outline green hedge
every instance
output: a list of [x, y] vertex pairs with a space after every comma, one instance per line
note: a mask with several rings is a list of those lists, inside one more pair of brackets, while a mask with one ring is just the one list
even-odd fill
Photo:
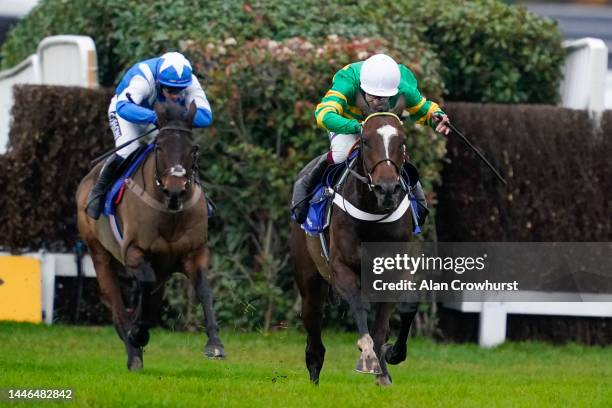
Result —
[[442, 74], [447, 90], [448, 100], [502, 103], [555, 103], [558, 99], [558, 87], [562, 77], [561, 70], [565, 54], [561, 45], [562, 35], [555, 21], [541, 19], [528, 11], [525, 6], [508, 6], [496, 0], [486, 0], [459, 2], [452, 0], [442, 0], [435, 3], [435, 16], [432, 16], [432, 5], [428, 4], [418, 9], [418, 20], [427, 28], [423, 36], [433, 47], [442, 62]]
[[137, 60], [160, 54], [168, 50], [184, 48], [185, 42], [220, 41], [231, 38], [241, 41], [267, 38], [280, 41], [293, 37], [304, 37], [316, 44], [322, 43], [329, 34], [348, 38], [385, 37], [396, 50], [406, 51], [403, 57], [412, 58], [411, 51], [417, 49], [425, 71], [422, 77], [430, 79], [427, 71], [436, 72], [441, 61], [447, 96], [455, 100], [514, 103], [519, 102], [552, 103], [556, 101], [562, 59], [561, 36], [556, 26], [529, 13], [523, 7], [507, 5], [497, 0], [481, 0], [469, 2], [439, 1], [434, 5], [414, 0], [401, 0], [390, 2], [303, 1], [298, 5], [292, 0], [265, 0], [249, 3], [239, 0], [192, 0], [180, 2], [169, 0], [42, 0], [39, 4], [11, 33], [1, 51], [3, 67], [13, 66], [35, 50], [38, 43], [44, 36], [60, 34], [79, 34], [92, 36], [97, 45], [102, 85], [111, 86], [125, 70]]

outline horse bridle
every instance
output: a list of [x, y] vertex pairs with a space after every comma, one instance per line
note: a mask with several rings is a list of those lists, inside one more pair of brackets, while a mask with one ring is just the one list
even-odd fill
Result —
[[[401, 166], [396, 163], [388, 157], [380, 160], [373, 165], [369, 170], [363, 155], [361, 162], [363, 171], [366, 176], [362, 176], [349, 167], [349, 171], [355, 178], [368, 186], [369, 191], [373, 191], [376, 185], [373, 181], [372, 174], [378, 165], [385, 162], [390, 163], [395, 167], [398, 175], [398, 181], [401, 177]], [[367, 121], [373, 117], [380, 116], [390, 116], [396, 118], [401, 126], [402, 122], [401, 119], [395, 114], [391, 112], [378, 112], [368, 115], [362, 123], [361, 132], [359, 138], [359, 144], [360, 154], [364, 155], [364, 143], [363, 130]], [[405, 162], [405, 144], [403, 147], [404, 151], [402, 157]]]
[[[198, 173], [198, 167], [197, 162], [199, 147], [197, 144], [192, 144], [193, 156], [193, 162], [190, 170], [182, 169], [186, 171], [187, 179], [186, 189], [191, 185], [196, 182], [196, 177]], [[160, 175], [158, 167], [158, 152], [159, 148], [157, 138], [154, 140], [155, 149], [154, 147], [155, 171], [155, 180], [157, 187], [163, 190], [164, 188], [162, 178], [169, 172], [173, 171], [174, 166], [167, 169]], [[172, 130], [187, 133], [190, 141], [193, 141], [193, 131], [187, 128], [175, 126], [166, 126], [160, 129], [160, 135], [163, 131]]]

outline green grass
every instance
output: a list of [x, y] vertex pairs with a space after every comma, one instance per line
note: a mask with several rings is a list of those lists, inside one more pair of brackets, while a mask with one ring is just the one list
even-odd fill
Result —
[[[123, 347], [111, 327], [94, 327], [44, 326], [0, 322], [0, 388], [14, 387], [71, 388], [75, 390], [75, 400], [59, 406], [110, 406], [142, 407], [163, 406], [181, 407], [238, 406], [252, 407], [295, 406], [303, 407], [324, 406], [394, 407], [555, 406], [612, 406], [612, 348], [586, 347], [575, 345], [555, 346], [539, 343], [509, 343], [495, 349], [485, 350], [473, 345], [437, 344], [425, 339], [410, 339], [408, 361], [390, 368], [395, 383], [390, 387], [382, 388], [373, 385], [374, 377], [351, 371], [358, 357], [355, 334], [324, 332], [327, 354], [319, 388], [310, 385], [303, 360], [305, 335], [297, 330], [270, 334], [222, 332], [228, 358], [224, 361], [210, 361], [202, 356], [205, 335], [154, 330], [144, 355], [145, 370], [131, 374], [125, 367], [126, 359]], [[51, 402], [37, 402], [38, 406], [54, 406]], [[5, 405], [18, 406], [23, 404], [0, 402]]]

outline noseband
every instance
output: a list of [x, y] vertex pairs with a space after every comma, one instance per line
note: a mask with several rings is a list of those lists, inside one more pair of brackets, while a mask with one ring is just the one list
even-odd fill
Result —
[[[154, 143], [155, 145], [154, 153], [155, 151], [155, 180], [157, 187], [163, 190], [164, 188], [162, 178], [170, 173], [170, 175], [180, 177], [187, 176], [187, 188], [193, 183], [195, 182], [195, 178], [198, 173], [198, 168], [197, 164], [198, 152], [197, 145], [193, 144], [191, 148], [196, 147], [193, 151], [193, 163], [191, 168], [188, 172], [182, 165], [174, 165], [160, 174], [158, 167], [158, 153], [159, 147], [157, 137]], [[191, 129], [175, 126], [166, 126], [160, 129], [160, 134], [165, 131], [170, 130], [182, 132], [186, 133], [188, 136], [190, 141], [193, 141], [193, 132]]]
[[[376, 112], [366, 117], [362, 124], [360, 137], [359, 138], [359, 147], [362, 158], [361, 162], [365, 177], [358, 174], [357, 172], [350, 168], [348, 169], [356, 179], [367, 185], [369, 190], [372, 191], [376, 186], [373, 181], [372, 174], [378, 165], [385, 162], [390, 163], [395, 167], [398, 175], [398, 181], [401, 177], [401, 166], [396, 163], [388, 157], [378, 161], [369, 170], [364, 157], [364, 139], [363, 130], [367, 121], [372, 118], [378, 116], [390, 116], [396, 118], [401, 126], [402, 122], [401, 119], [395, 114], [391, 112]], [[403, 146], [404, 151], [403, 157], [405, 157], [405, 146]], [[347, 167], [348, 165], [348, 159], [347, 161]]]

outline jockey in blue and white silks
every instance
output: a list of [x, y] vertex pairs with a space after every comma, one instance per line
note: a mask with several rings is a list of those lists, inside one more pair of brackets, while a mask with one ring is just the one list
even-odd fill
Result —
[[[187, 107], [195, 100], [197, 109], [193, 124], [194, 127], [203, 128], [209, 126], [212, 121], [212, 112], [205, 93], [196, 78], [193, 74], [191, 64], [182, 54], [175, 52], [169, 52], [160, 57], [143, 61], [136, 64], [129, 69], [120, 82], [116, 89], [116, 94], [111, 101], [108, 113], [111, 126], [115, 139], [115, 145], [118, 146], [141, 135], [155, 126], [157, 118], [153, 108], [156, 101], [164, 102], [168, 99]], [[118, 153], [122, 158], [126, 158], [129, 154], [137, 148], [137, 144], [131, 144], [122, 149]]]
[[[193, 73], [191, 63], [179, 52], [170, 52], [158, 57], [138, 62], [127, 71], [117, 87], [108, 110], [109, 123], [113, 133], [116, 147], [133, 140], [156, 127], [157, 117], [153, 107], [156, 102], [173, 101], [188, 108], [193, 100], [197, 108], [192, 127], [201, 128], [208, 127], [212, 122], [212, 111], [204, 91]], [[89, 195], [87, 212], [90, 217], [98, 219], [102, 210], [105, 193], [113, 180], [115, 171], [126, 157], [138, 148], [138, 143], [132, 143], [118, 151], [107, 160], [94, 187]]]

